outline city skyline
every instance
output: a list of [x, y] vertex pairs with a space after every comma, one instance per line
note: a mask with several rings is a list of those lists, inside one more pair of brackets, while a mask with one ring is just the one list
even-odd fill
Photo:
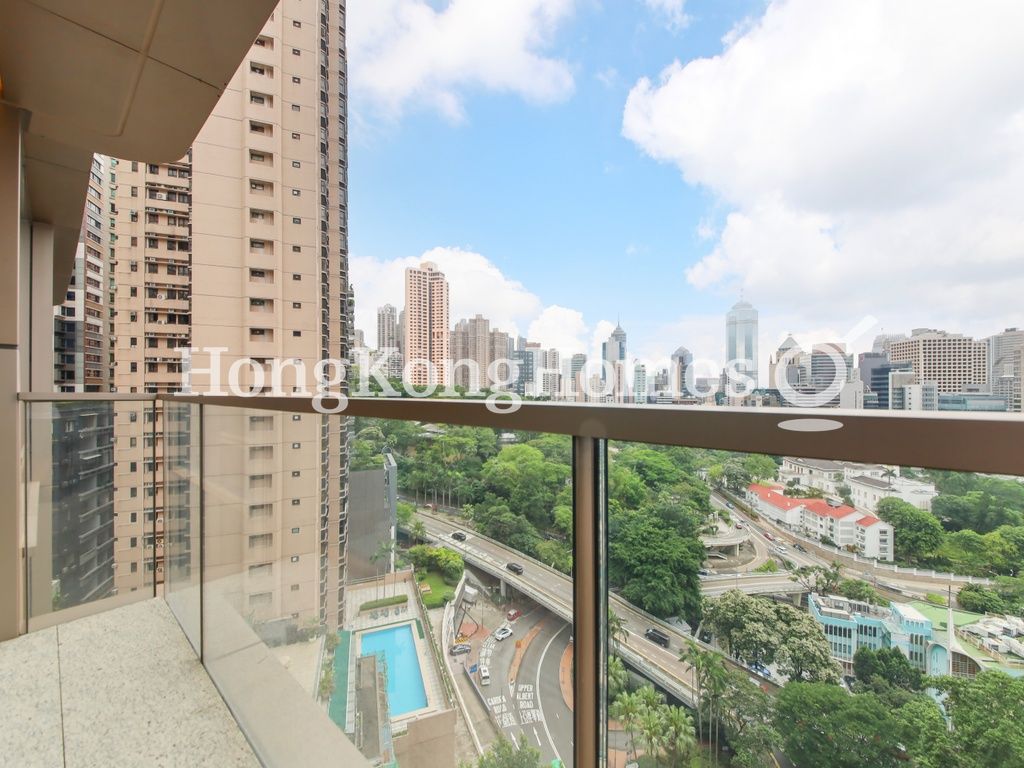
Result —
[[[981, 337], [1024, 323], [1021, 277], [1014, 268], [1024, 237], [1012, 192], [1021, 173], [1020, 134], [1009, 127], [1022, 99], [995, 60], [1017, 61], [1022, 55], [994, 8], [960, 18], [947, 8], [930, 19], [937, 28], [971, 40], [942, 63], [942, 75], [920, 69], [931, 41], [908, 8], [887, 18], [885, 34], [877, 33], [871, 4], [787, 2], [712, 2], [688, 0], [685, 25], [671, 25], [663, 14], [640, 2], [586, 7], [563, 4], [546, 17], [531, 2], [514, 12], [524, 28], [546, 33], [521, 44], [525, 59], [543, 67], [532, 80], [510, 64], [500, 85], [488, 83], [461, 58], [441, 72], [427, 59], [416, 74], [398, 67], [398, 52], [423, 44], [433, 26], [413, 27], [370, 39], [364, 8], [352, 8], [353, 110], [363, 118], [353, 140], [354, 217], [352, 275], [365, 305], [356, 309], [359, 327], [400, 283], [400, 268], [426, 257], [438, 263], [453, 286], [452, 317], [484, 313], [497, 325], [556, 348], [593, 350], [622, 316], [635, 356], [649, 360], [685, 343], [697, 359], [718, 355], [720, 314], [742, 294], [761, 311], [760, 349], [775, 349], [788, 333], [813, 343], [840, 339], [868, 315], [878, 320], [851, 354], [867, 351], [875, 334], [927, 325]], [[492, 62], [450, 10], [433, 8], [429, 21]], [[944, 113], [958, 99], [979, 106], [971, 115]], [[754, 51], [769, 67], [752, 71], [741, 51]], [[828, 57], [815, 59], [814, 39], [831, 40]], [[698, 103], [710, 129], [702, 131], [688, 105]], [[853, 39], [833, 38], [835, 29], [858, 29]], [[757, 158], [743, 170], [732, 157]], [[971, 95], [976, 82], [990, 83], [983, 94]], [[457, 103], [457, 117], [438, 107]], [[799, 87], [779, 89], [789, 76]], [[387, 80], [397, 70], [408, 79]]]

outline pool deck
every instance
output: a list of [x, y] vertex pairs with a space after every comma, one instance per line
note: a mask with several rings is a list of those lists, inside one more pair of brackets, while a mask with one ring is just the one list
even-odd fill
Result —
[[[426, 633], [430, 631], [426, 616], [421, 615], [414, 591], [418, 587], [411, 581], [399, 581], [384, 588], [370, 584], [349, 585], [347, 592], [345, 629], [355, 633], [350, 664], [354, 663], [360, 652], [359, 633], [400, 624], [411, 624], [414, 641], [427, 700], [427, 707], [408, 712], [392, 719], [393, 726], [405, 723], [427, 714], [432, 714], [448, 709], [440, 671], [435, 663]], [[394, 606], [376, 611], [377, 617], [373, 619], [370, 612], [359, 613], [359, 605], [384, 596], [396, 594], [406, 594], [409, 601], [403, 606]], [[347, 708], [351, 717], [354, 709], [351, 698]], [[404, 609], [396, 614], [396, 608]]]

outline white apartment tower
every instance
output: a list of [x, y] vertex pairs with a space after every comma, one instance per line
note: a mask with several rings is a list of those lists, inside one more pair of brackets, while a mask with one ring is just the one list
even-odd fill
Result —
[[405, 375], [408, 383], [414, 386], [446, 386], [449, 382], [450, 341], [449, 306], [449, 287], [444, 275], [433, 262], [423, 262], [419, 268], [406, 268], [405, 273], [405, 304], [403, 330]]

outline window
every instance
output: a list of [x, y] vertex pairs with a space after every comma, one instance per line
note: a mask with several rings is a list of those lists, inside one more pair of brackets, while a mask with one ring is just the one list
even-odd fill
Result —
[[269, 97], [259, 93], [251, 92], [250, 95], [250, 102], [254, 104], [261, 105], [267, 104], [269, 101]]
[[298, 189], [292, 189], [291, 192], [292, 196], [300, 196], [302, 192]]
[[300, 168], [301, 166], [301, 162], [296, 160], [292, 160], [291, 164], [293, 168]]
[[301, 499], [297, 498], [293, 498], [291, 501], [291, 505], [294, 506], [299, 506], [301, 503]]
[[249, 456], [250, 460], [265, 459], [269, 459], [273, 457], [273, 446], [266, 445], [268, 446], [251, 446], [249, 449]]
[[301, 419], [301, 414], [293, 414], [292, 416], [292, 420], [295, 421], [300, 421]]
[[292, 132], [291, 134], [291, 138], [296, 140], [300, 138], [300, 133], [296, 132]]
[[251, 578], [268, 577], [272, 574], [272, 564], [270, 563], [251, 564], [248, 568], [248, 573]]
[[295, 309], [301, 309], [301, 302], [292, 302], [292, 308]]
[[266, 75], [266, 69], [261, 65], [254, 63], [250, 63], [250, 71], [255, 74], [262, 75]]
[[254, 534], [249, 536], [248, 544], [250, 549], [255, 549], [255, 548], [271, 546], [273, 541], [273, 533], [263, 533], [261, 534]]
[[301, 109], [300, 105], [296, 104], [292, 104], [291, 106], [291, 110], [297, 112]]
[[294, 527], [290, 530], [292, 534], [299, 534], [300, 532], [300, 528], [298, 527]]
[[301, 22], [297, 20], [293, 20], [292, 23], [293, 27], [297, 28], [301, 28]]
[[301, 82], [301, 78], [298, 76], [292, 76], [291, 80], [292, 80], [293, 83], [298, 84]]
[[293, 330], [292, 332], [292, 336], [295, 337], [301, 337], [301, 331], [299, 330]]
[[292, 252], [298, 253], [301, 252], [301, 246], [297, 245], [292, 245], [291, 248]]
[[249, 505], [249, 516], [252, 518], [266, 517], [272, 515], [273, 509], [273, 505], [270, 503], [263, 503], [259, 504], [253, 504]]
[[131, 197], [138, 197], [138, 187], [133, 185], [130, 189], [130, 193]]
[[297, 273], [293, 273], [292, 278], [295, 282], [301, 280], [301, 274]]
[[268, 474], [249, 475], [249, 489], [264, 488], [270, 488], [272, 483], [272, 475]]
[[129, 545], [131, 549], [137, 547], [137, 537], [130, 537], [129, 541]]
[[292, 54], [298, 57], [301, 53], [300, 49], [296, 48], [292, 48]]
[[300, 589], [300, 585], [296, 584], [292, 584], [289, 589], [294, 592], [294, 591], [298, 591]]
[[254, 593], [249, 596], [249, 603], [250, 607], [272, 605], [272, 592], [261, 592], [259, 593]]
[[295, 555], [291, 556], [290, 561], [293, 563], [298, 563], [300, 559], [298, 555]]
[[293, 448], [291, 449], [300, 449], [301, 447], [301, 443], [299, 442], [293, 442], [291, 447]]
[[136, 562], [131, 562], [130, 565], [130, 573], [136, 573], [138, 569], [138, 563]]

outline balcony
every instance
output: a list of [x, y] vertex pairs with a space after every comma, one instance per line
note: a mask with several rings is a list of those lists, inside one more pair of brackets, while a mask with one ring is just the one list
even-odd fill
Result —
[[[136, 591], [89, 591], [61, 583], [60, 594], [83, 595], [81, 602], [51, 605], [48, 557], [56, 557], [59, 547], [30, 546], [30, 635], [0, 648], [0, 669], [13, 648], [43, 647], [50, 637], [75, 637], [98, 626], [117, 640], [97, 652], [126, 659], [119, 665], [98, 658], [111, 694], [94, 697], [92, 710], [118, 722], [142, 663], [179, 671], [173, 690], [196, 689], [180, 718], [205, 707], [229, 759], [290, 766], [298, 753], [311, 765], [327, 755], [349, 754], [353, 766], [373, 757], [356, 755], [352, 720], [337, 713], [358, 705], [348, 691], [323, 695], [317, 684], [331, 655], [324, 638], [340, 630], [343, 644], [384, 623], [360, 608], [374, 591], [352, 575], [363, 569], [373, 577], [357, 504], [364, 491], [329, 483], [294, 444], [317, 446], [324, 419], [342, 427], [341, 416], [320, 417], [308, 399], [283, 397], [135, 396], [121, 404], [116, 396], [88, 396], [87, 409], [158, 409], [145, 430], [155, 431], [166, 456], [161, 467], [131, 477], [141, 487], [157, 485], [153, 472], [164, 473], [163, 527], [147, 520], [138, 532], [145, 563], [161, 563], [165, 579], [148, 578]], [[553, 718], [560, 699], [544, 701], [550, 735], [542, 738], [543, 754], [567, 765], [601, 765], [623, 738], [605, 727], [606, 670], [611, 653], [681, 706], [695, 705], [691, 667], [678, 656], [692, 641], [774, 695], [781, 680], [761, 675], [658, 615], [643, 595], [611, 587], [621, 567], [613, 548], [624, 536], [620, 489], [611, 483], [609, 464], [668, 455], [635, 451], [658, 446], [746, 452], [1016, 475], [1024, 475], [1024, 420], [963, 415], [921, 417], [830, 411], [837, 428], [814, 432], [816, 412], [526, 403], [513, 413], [493, 414], [479, 401], [352, 398], [345, 415], [416, 423], [425, 445], [460, 425], [495, 430], [494, 436], [516, 433], [543, 435], [571, 469], [565, 480], [572, 517], [571, 575], [512, 541], [474, 530], [466, 544], [452, 536], [471, 525], [456, 515], [459, 501], [436, 487], [419, 511], [422, 541], [457, 551], [478, 579], [494, 585], [516, 605], [529, 605], [544, 618], [537, 653], [553, 647], [576, 676], [564, 680], [565, 720]], [[428, 686], [424, 720], [436, 735], [445, 732], [436, 716], [472, 722], [476, 695], [459, 662], [444, 653], [456, 638], [446, 610], [421, 658]], [[711, 600], [733, 591], [798, 602], [808, 589], [783, 568], [777, 574], [746, 570], [702, 575], [698, 590]], [[44, 449], [48, 435], [67, 452], [63, 436], [49, 431], [53, 413], [67, 413], [79, 395], [26, 395], [22, 398], [35, 443], [29, 478], [61, 482]], [[875, 583], [913, 595], [982, 579], [913, 571], [843, 553], [851, 576], [872, 571]], [[731, 508], [748, 525], [703, 535], [705, 547], [740, 551], [753, 529], [793, 538], [784, 527]], [[557, 684], [558, 675], [542, 680], [543, 654], [523, 657], [536, 682], [515, 681], [516, 696]], [[390, 724], [397, 754], [424, 736], [400, 716]], [[338, 612], [333, 558], [350, 570], [343, 610]], [[64, 697], [65, 733], [90, 732], [76, 723], [74, 686]], [[143, 660], [121, 647], [160, 634], [153, 658]], [[28, 512], [44, 538], [53, 527], [42, 504]], [[778, 559], [814, 563], [812, 541], [796, 536], [809, 547]], [[32, 657], [33, 680], [47, 680], [45, 652]], [[711, 507], [726, 515], [730, 491], [712, 492]], [[229, 707], [201, 704], [214, 684]], [[609, 608], [618, 619], [625, 640], [609, 637]], [[375, 589], [398, 589], [403, 577], [399, 571]], [[426, 610], [412, 591], [410, 605], [429, 627]], [[92, 521], [81, 547], [103, 538]], [[275, 446], [272, 462], [253, 459], [268, 445]], [[156, 499], [138, 491], [146, 511], [155, 511]], [[238, 751], [239, 727], [254, 752]], [[123, 499], [123, 481], [114, 476], [116, 498]], [[338, 529], [344, 504], [349, 505], [347, 526]], [[157, 738], [148, 747], [159, 753], [165, 743]], [[523, 572], [509, 571], [505, 563], [519, 563]], [[270, 429], [254, 429], [270, 415]], [[308, 481], [312, 496], [294, 484]], [[993, 651], [989, 664], [1002, 664]]]

